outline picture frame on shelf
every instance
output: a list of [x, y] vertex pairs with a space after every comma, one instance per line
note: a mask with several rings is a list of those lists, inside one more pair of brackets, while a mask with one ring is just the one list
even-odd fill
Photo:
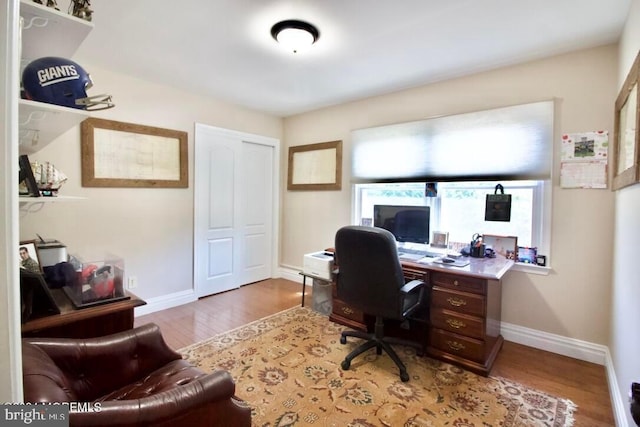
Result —
[[43, 270], [41, 264], [37, 247], [35, 240], [30, 240], [26, 241], [21, 241], [18, 248], [20, 260], [19, 268], [30, 272], [35, 273], [43, 274]]
[[30, 161], [27, 155], [19, 155], [19, 179], [20, 187], [19, 192], [21, 196], [39, 197], [41, 196], [38, 185], [33, 172]]
[[525, 247], [519, 246], [518, 248], [517, 257], [516, 261], [521, 263], [534, 264], [538, 265], [537, 251], [537, 247]]
[[484, 234], [482, 237], [486, 248], [492, 248], [495, 254], [503, 257], [507, 259], [516, 260], [518, 246], [517, 243], [517, 236], [507, 236]]
[[640, 52], [639, 52], [626, 78], [615, 103], [615, 116], [613, 146], [613, 170], [612, 189], [617, 190], [638, 182], [640, 175], [638, 160], [640, 156], [638, 141], [640, 137], [640, 93], [638, 89], [638, 82], [640, 74]]

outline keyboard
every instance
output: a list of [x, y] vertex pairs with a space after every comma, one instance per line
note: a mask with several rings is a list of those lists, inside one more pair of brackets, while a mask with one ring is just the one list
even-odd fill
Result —
[[398, 254], [400, 259], [409, 260], [416, 260], [424, 257], [428, 257], [432, 258], [444, 256], [446, 253], [446, 249], [438, 250], [430, 247], [430, 246], [422, 244], [414, 244], [406, 245], [407, 244], [398, 247]]

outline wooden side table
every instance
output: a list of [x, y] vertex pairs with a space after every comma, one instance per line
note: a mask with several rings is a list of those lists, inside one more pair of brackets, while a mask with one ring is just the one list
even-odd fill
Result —
[[87, 338], [103, 336], [133, 328], [134, 322], [134, 308], [147, 303], [132, 294], [128, 293], [129, 299], [117, 301], [80, 309], [76, 309], [61, 289], [55, 289], [51, 291], [61, 313], [30, 320], [22, 324], [22, 337], [53, 337], [76, 338]]

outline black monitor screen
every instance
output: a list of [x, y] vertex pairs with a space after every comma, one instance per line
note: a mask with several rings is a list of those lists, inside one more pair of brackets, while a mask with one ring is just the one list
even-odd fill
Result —
[[386, 205], [374, 205], [374, 226], [386, 229], [393, 234], [398, 242], [429, 243], [430, 209], [428, 206], [408, 206]]

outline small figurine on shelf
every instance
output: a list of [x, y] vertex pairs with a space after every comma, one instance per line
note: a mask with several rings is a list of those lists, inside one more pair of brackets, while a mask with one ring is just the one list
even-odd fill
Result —
[[[51, 7], [55, 9], [56, 10], [61, 10], [58, 8], [57, 1], [55, 0], [47, 0], [46, 5], [47, 7]], [[44, 4], [43, 1], [44, 0], [32, 0], [36, 3], [39, 4]]]
[[92, 19], [93, 10], [90, 9], [90, 0], [71, 0], [69, 9], [71, 9], [69, 13], [76, 17], [89, 21], [93, 20]]

